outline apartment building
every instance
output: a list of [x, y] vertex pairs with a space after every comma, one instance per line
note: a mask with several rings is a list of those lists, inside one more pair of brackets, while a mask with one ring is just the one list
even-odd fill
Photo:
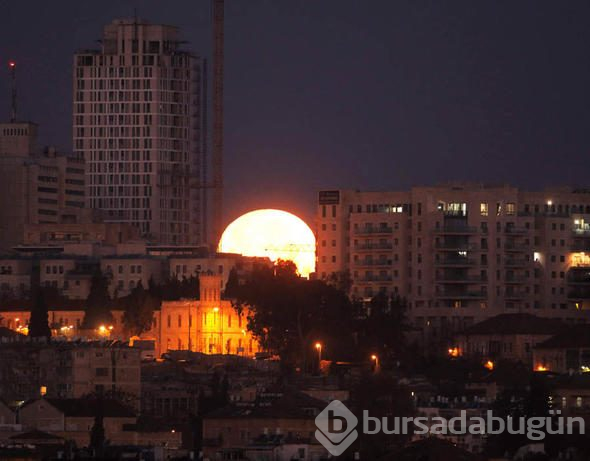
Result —
[[31, 283], [32, 263], [30, 259], [16, 256], [12, 256], [0, 260], [0, 298], [10, 299], [11, 298], [23, 298], [27, 296], [30, 290]]
[[161, 243], [176, 244], [202, 243], [204, 226], [202, 195], [203, 158], [199, 147], [201, 127], [201, 59], [180, 47], [182, 42], [178, 28], [172, 26], [152, 24], [142, 20], [129, 20], [116, 20], [105, 26], [100, 49], [86, 50], [75, 53], [73, 71], [73, 138], [75, 153], [86, 160], [87, 203], [91, 208], [104, 210], [106, 221], [129, 223], [139, 228], [143, 235]]
[[42, 370], [41, 379], [45, 380], [46, 392], [47, 397], [77, 398], [97, 392], [106, 392], [117, 391], [140, 397], [140, 350], [120, 343], [102, 342], [97, 341], [82, 343], [62, 342], [41, 349], [39, 359]]
[[31, 122], [0, 123], [0, 180], [5, 187], [0, 197], [0, 250], [6, 250], [23, 242], [27, 225], [75, 223], [80, 221], [89, 214], [84, 209], [84, 164], [83, 160], [59, 153], [52, 148], [39, 152], [37, 148], [37, 126]]
[[56, 341], [45, 344], [41, 343], [15, 341], [4, 343], [0, 351], [0, 361], [4, 364], [11, 363], [11, 371], [0, 374], [0, 389], [4, 398], [8, 401], [23, 401], [44, 395], [48, 397], [77, 398], [99, 391], [119, 391], [139, 397], [140, 393], [140, 350], [117, 342], [105, 341], [74, 342]]
[[430, 337], [440, 337], [492, 316], [504, 313], [529, 312], [538, 316], [556, 317], [571, 322], [587, 321], [590, 312], [590, 191], [564, 188], [530, 192], [507, 186], [489, 186], [477, 184], [452, 184], [430, 187], [415, 187], [408, 191], [384, 192], [367, 192], [347, 190], [319, 191], [317, 210], [317, 276], [324, 279], [335, 273], [349, 274], [352, 283], [351, 295], [365, 300], [382, 290], [408, 298], [410, 320]]

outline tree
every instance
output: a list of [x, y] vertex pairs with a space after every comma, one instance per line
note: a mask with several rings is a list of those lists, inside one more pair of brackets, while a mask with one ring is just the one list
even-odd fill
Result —
[[333, 272], [324, 278], [325, 282], [346, 293], [349, 293], [352, 285], [352, 281], [349, 270], [343, 271]]
[[396, 295], [389, 295], [381, 290], [370, 302], [365, 314], [358, 320], [356, 329], [359, 335], [359, 348], [365, 355], [372, 351], [379, 353], [383, 360], [391, 359], [395, 355], [398, 359], [402, 357], [406, 350], [406, 333], [409, 328], [406, 315], [407, 305], [406, 300]]
[[94, 329], [102, 325], [107, 325], [113, 322], [113, 318], [110, 310], [111, 304], [111, 300], [108, 289], [109, 281], [99, 268], [92, 276], [89, 294], [86, 300], [85, 314], [83, 321], [83, 328], [88, 329]]
[[224, 298], [228, 299], [229, 298], [235, 298], [238, 292], [239, 288], [239, 279], [237, 270], [234, 266], [230, 271], [225, 287], [224, 292]]
[[149, 287], [149, 291], [156, 299], [169, 301], [178, 300], [184, 298], [195, 298], [199, 296], [199, 291], [200, 287], [198, 275], [193, 274], [189, 278], [184, 277], [180, 279], [176, 276], [169, 277], [160, 284], [156, 284], [152, 281]]
[[324, 357], [328, 353], [334, 357], [342, 357], [350, 352], [354, 347], [351, 341], [351, 331], [352, 306], [345, 293], [319, 280], [309, 280], [299, 277], [292, 262], [279, 260], [274, 267], [261, 267], [254, 269], [245, 283], [237, 287], [234, 304], [239, 312], [247, 305], [249, 312], [248, 327], [264, 348], [279, 355], [287, 367], [299, 364], [305, 368], [308, 362], [309, 354], [316, 354], [313, 344], [317, 341], [322, 341]]
[[141, 280], [128, 297], [123, 300], [124, 306], [123, 323], [127, 332], [133, 336], [138, 336], [152, 327], [153, 317], [154, 310], [159, 306], [160, 301], [148, 291], [144, 290]]
[[101, 396], [94, 402], [95, 412], [94, 424], [91, 429], [89, 446], [93, 453], [93, 457], [96, 459], [102, 459], [104, 455], [104, 450], [106, 442], [105, 432], [103, 418], [102, 401], [102, 397]]
[[[352, 387], [350, 406], [351, 410], [361, 418], [364, 411], [368, 411], [371, 416], [382, 420], [385, 416], [391, 421], [393, 416], [400, 418], [414, 416], [415, 412], [414, 403], [409, 389], [401, 384], [392, 376], [386, 373], [370, 374], [366, 373], [360, 376], [358, 383]], [[412, 427], [410, 423], [408, 433], [386, 434], [381, 430], [376, 434], [366, 434], [361, 431], [358, 442], [361, 453], [361, 459], [380, 459], [385, 453], [398, 450], [412, 439]], [[394, 429], [393, 422], [388, 429]]]
[[[493, 405], [494, 416], [499, 416], [505, 420], [510, 417], [516, 422], [521, 417], [527, 418], [536, 417], [547, 417], [549, 409], [549, 392], [545, 375], [530, 371], [528, 382], [519, 383], [513, 387], [504, 389], [499, 395]], [[488, 436], [486, 440], [486, 454], [493, 456], [500, 456], [506, 453], [513, 454], [518, 448], [531, 442], [525, 434], [512, 434], [505, 431], [499, 434]]]
[[33, 297], [33, 302], [31, 308], [31, 314], [29, 324], [29, 337], [43, 337], [49, 339], [51, 336], [51, 331], [49, 325], [47, 300], [49, 289], [38, 287], [35, 291]]

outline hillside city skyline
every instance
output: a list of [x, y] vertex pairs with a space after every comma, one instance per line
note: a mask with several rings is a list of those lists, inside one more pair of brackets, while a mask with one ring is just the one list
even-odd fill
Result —
[[[588, 80], [590, 69], [585, 59], [568, 59], [581, 56], [586, 30], [581, 23], [582, 14], [572, 14], [587, 7], [581, 3], [572, 4], [571, 9], [554, 14], [549, 2], [535, 3], [536, 15], [529, 15], [528, 5], [492, 8], [470, 8], [464, 3], [443, 10], [432, 3], [412, 12], [404, 4], [376, 3], [369, 13], [352, 1], [294, 5], [289, 2], [249, 2], [247, 6], [231, 3], [227, 7], [226, 144], [227, 202], [224, 223], [253, 208], [285, 208], [311, 222], [315, 190], [331, 188], [373, 190], [405, 189], [453, 180], [511, 184], [532, 190], [561, 185], [585, 186], [583, 158], [589, 147], [585, 131], [588, 98], [584, 82]], [[82, 11], [74, 7], [59, 17], [50, 8], [25, 37], [14, 28], [30, 20], [25, 3], [8, 4], [7, 15], [14, 19], [1, 32], [0, 56], [18, 61], [19, 115], [40, 124], [41, 143], [56, 145], [62, 151], [71, 150], [71, 80], [72, 54], [78, 49], [93, 48], [104, 25], [114, 17], [138, 16], [153, 22], [177, 25], [188, 40], [187, 48], [200, 55], [209, 57], [209, 7], [207, 3], [178, 2], [179, 7], [163, 13], [155, 2], [108, 3]], [[9, 109], [9, 82], [6, 74], [4, 89], [0, 94], [0, 107]], [[329, 31], [322, 30], [322, 20], [330, 13], [334, 20]], [[567, 21], [568, 27], [549, 37], [541, 31], [561, 27]], [[305, 86], [288, 87], [288, 75], [293, 75]], [[556, 65], [548, 66], [549, 58], [565, 64], [567, 75]], [[305, 31], [305, 42], [289, 40], [299, 31]], [[355, 57], [350, 66], [344, 64], [349, 49]], [[405, 24], [385, 22], [386, 18], [404, 18]], [[468, 47], [459, 40], [460, 34], [468, 34]], [[528, 66], [520, 66], [520, 56], [528, 56]], [[339, 85], [324, 85], [338, 75]], [[539, 54], [535, 37], [544, 41]], [[360, 33], [349, 32], [353, 22]], [[310, 50], [306, 43], [322, 43]], [[51, 24], [63, 31], [54, 35]], [[259, 31], [255, 34], [244, 34], [250, 28]], [[425, 53], [424, 49], [437, 49], [437, 53]], [[273, 33], [280, 41], [268, 39]]]

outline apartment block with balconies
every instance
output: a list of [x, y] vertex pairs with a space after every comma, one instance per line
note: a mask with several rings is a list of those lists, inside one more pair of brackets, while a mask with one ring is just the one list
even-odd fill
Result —
[[399, 294], [407, 298], [410, 316], [415, 325], [439, 337], [500, 313], [530, 312], [535, 315], [560, 318], [570, 322], [584, 322], [590, 315], [590, 192], [584, 190], [562, 189], [529, 192], [508, 186], [486, 186], [478, 184], [453, 184], [433, 187], [416, 187], [409, 191], [393, 192], [323, 191], [319, 193], [316, 224], [317, 240], [317, 276], [328, 280], [336, 272], [350, 275], [352, 296], [366, 300], [380, 291]]

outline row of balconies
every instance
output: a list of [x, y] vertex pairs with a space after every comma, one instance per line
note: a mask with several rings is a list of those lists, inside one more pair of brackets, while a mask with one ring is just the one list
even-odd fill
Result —
[[354, 282], [360, 283], [381, 282], [386, 282], [394, 280], [392, 279], [394, 278], [390, 275], [367, 275], [354, 280], [356, 281]]
[[[442, 267], [468, 267], [475, 266], [479, 264], [477, 260], [471, 258], [465, 257], [459, 257], [455, 256], [453, 257], [446, 257], [436, 260], [435, 261], [435, 266]], [[522, 258], [509, 258], [511, 259], [506, 259], [503, 263], [504, 266], [509, 267], [524, 267], [528, 266], [532, 262]]]
[[382, 242], [378, 243], [370, 243], [360, 244], [354, 245], [354, 249], [357, 251], [362, 251], [381, 250], [385, 250], [392, 249], [393, 247], [392, 243]]
[[378, 259], [374, 260], [365, 260], [355, 261], [354, 264], [356, 267], [371, 266], [392, 266], [393, 263], [392, 260], [383, 260]]
[[466, 284], [487, 282], [488, 278], [486, 276], [478, 275], [451, 274], [450, 274], [437, 274], [435, 277], [435, 281], [440, 283], [451, 284]]
[[389, 226], [380, 226], [378, 227], [366, 227], [355, 229], [354, 233], [358, 235], [371, 235], [386, 234], [390, 234], [393, 232], [393, 228]]

